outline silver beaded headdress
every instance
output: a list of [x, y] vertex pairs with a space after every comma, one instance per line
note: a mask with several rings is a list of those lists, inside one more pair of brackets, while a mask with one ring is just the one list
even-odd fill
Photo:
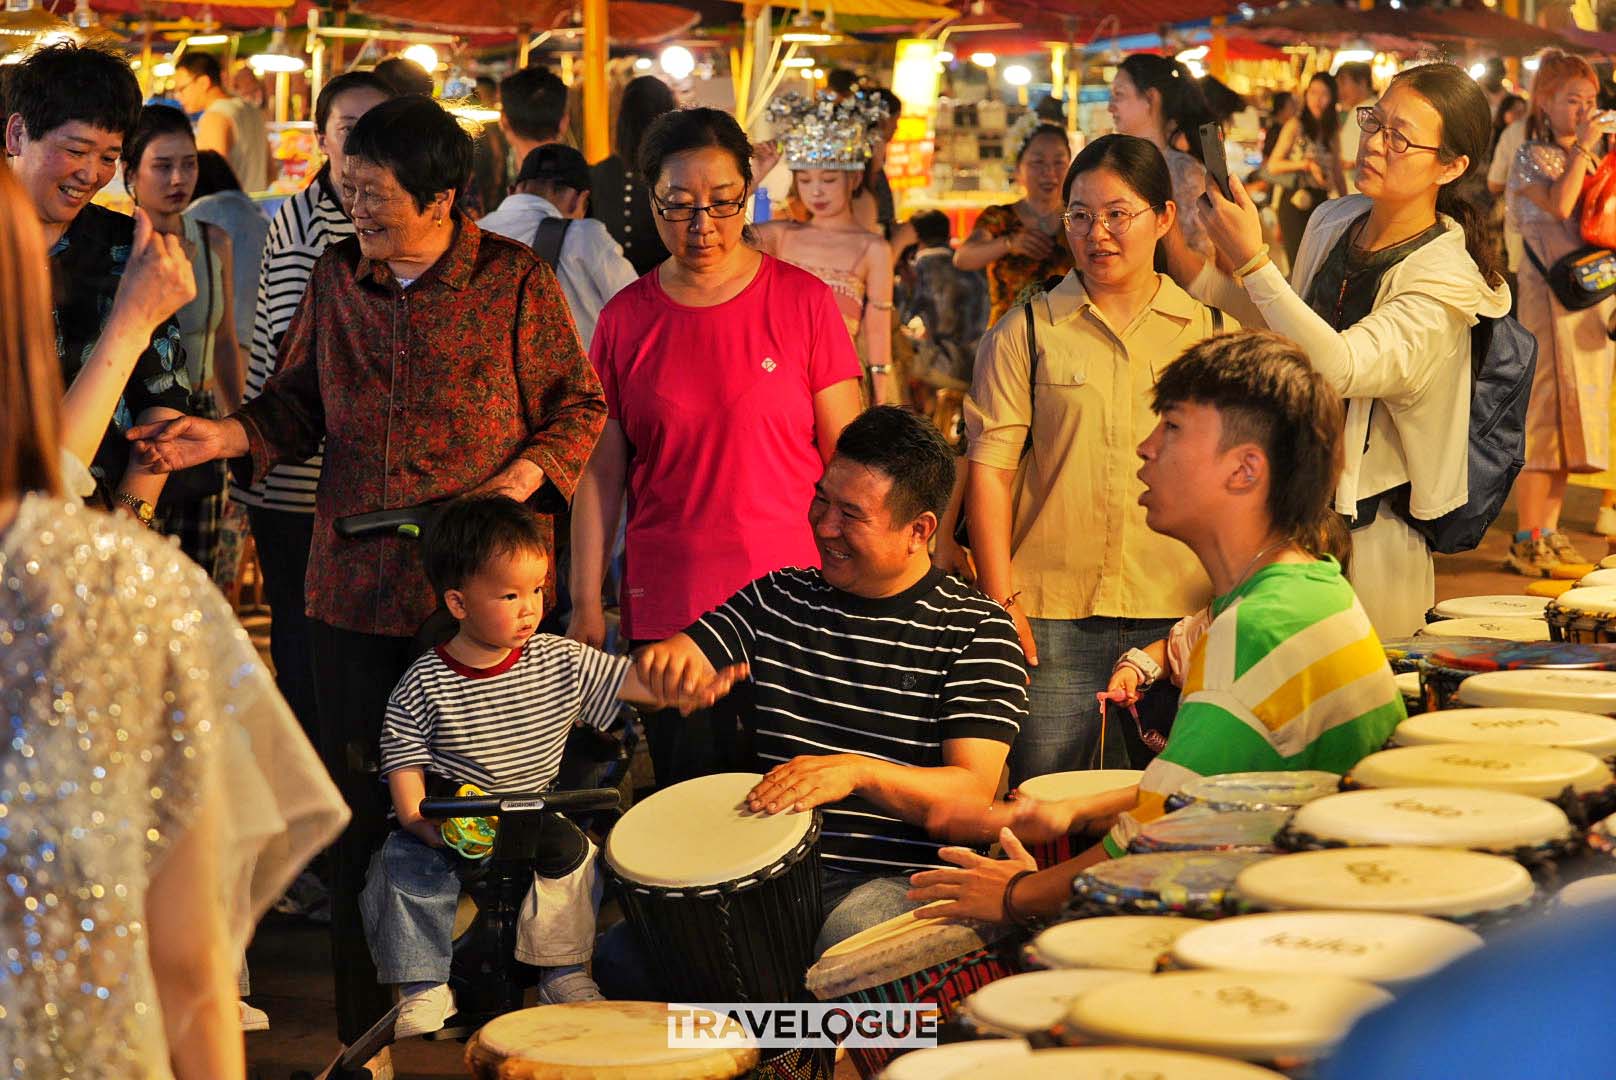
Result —
[[824, 169], [861, 172], [871, 155], [870, 131], [890, 114], [886, 104], [878, 98], [860, 93], [839, 99], [823, 92], [812, 102], [794, 92], [772, 100], [767, 110], [777, 130], [789, 124], [782, 138], [782, 155], [789, 169]]

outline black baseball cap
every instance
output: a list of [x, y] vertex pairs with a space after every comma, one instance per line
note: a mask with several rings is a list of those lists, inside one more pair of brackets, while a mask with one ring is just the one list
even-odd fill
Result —
[[564, 144], [552, 143], [536, 148], [527, 154], [513, 183], [518, 185], [530, 181], [546, 181], [582, 192], [589, 192], [591, 188], [591, 175], [586, 159], [578, 150]]

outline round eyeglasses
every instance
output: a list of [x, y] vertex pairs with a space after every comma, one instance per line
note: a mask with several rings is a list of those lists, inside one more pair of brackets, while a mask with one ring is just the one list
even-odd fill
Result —
[[1062, 223], [1074, 237], [1085, 237], [1089, 235], [1097, 222], [1101, 223], [1108, 234], [1118, 238], [1126, 234], [1136, 218], [1146, 212], [1158, 208], [1147, 206], [1135, 211], [1109, 209], [1098, 215], [1085, 209], [1067, 210], [1061, 216]]
[[1384, 134], [1387, 147], [1392, 153], [1402, 154], [1414, 149], [1424, 150], [1440, 154], [1443, 149], [1439, 146], [1412, 143], [1402, 132], [1388, 127], [1372, 106], [1361, 106], [1356, 109], [1356, 121], [1363, 135], [1372, 136], [1378, 133]]

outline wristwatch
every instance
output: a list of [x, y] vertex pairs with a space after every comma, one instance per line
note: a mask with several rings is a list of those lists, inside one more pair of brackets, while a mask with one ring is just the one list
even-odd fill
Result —
[[1160, 678], [1162, 674], [1162, 668], [1148, 653], [1136, 648], [1131, 648], [1119, 659], [1113, 670], [1117, 670], [1125, 666], [1133, 667], [1140, 675], [1139, 689], [1142, 690]]
[[152, 503], [128, 493], [120, 492], [115, 496], [116, 502], [127, 508], [130, 513], [142, 524], [149, 528], [153, 528], [155, 520], [155, 508]]

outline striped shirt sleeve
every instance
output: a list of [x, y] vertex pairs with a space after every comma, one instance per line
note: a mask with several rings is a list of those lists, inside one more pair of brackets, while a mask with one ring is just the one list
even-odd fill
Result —
[[979, 738], [1012, 743], [1027, 712], [1026, 674], [1023, 654], [1012, 621], [1000, 611], [983, 620], [965, 649], [954, 659], [945, 681], [940, 703], [943, 739]]
[[411, 767], [428, 768], [433, 760], [429, 744], [432, 726], [429, 714], [430, 710], [420, 678], [420, 666], [418, 662], [408, 670], [389, 698], [384, 717], [380, 742], [381, 758], [381, 775], [384, 780], [392, 772]]
[[739, 663], [751, 663], [756, 637], [757, 618], [763, 606], [761, 591], [763, 587], [775, 587], [776, 574], [772, 573], [745, 586], [722, 605], [700, 619], [685, 631], [716, 669]]
[[579, 722], [590, 727], [603, 730], [610, 726], [619, 709], [621, 689], [627, 676], [631, 660], [626, 656], [615, 656], [577, 642], [568, 641], [575, 648], [578, 673]]

